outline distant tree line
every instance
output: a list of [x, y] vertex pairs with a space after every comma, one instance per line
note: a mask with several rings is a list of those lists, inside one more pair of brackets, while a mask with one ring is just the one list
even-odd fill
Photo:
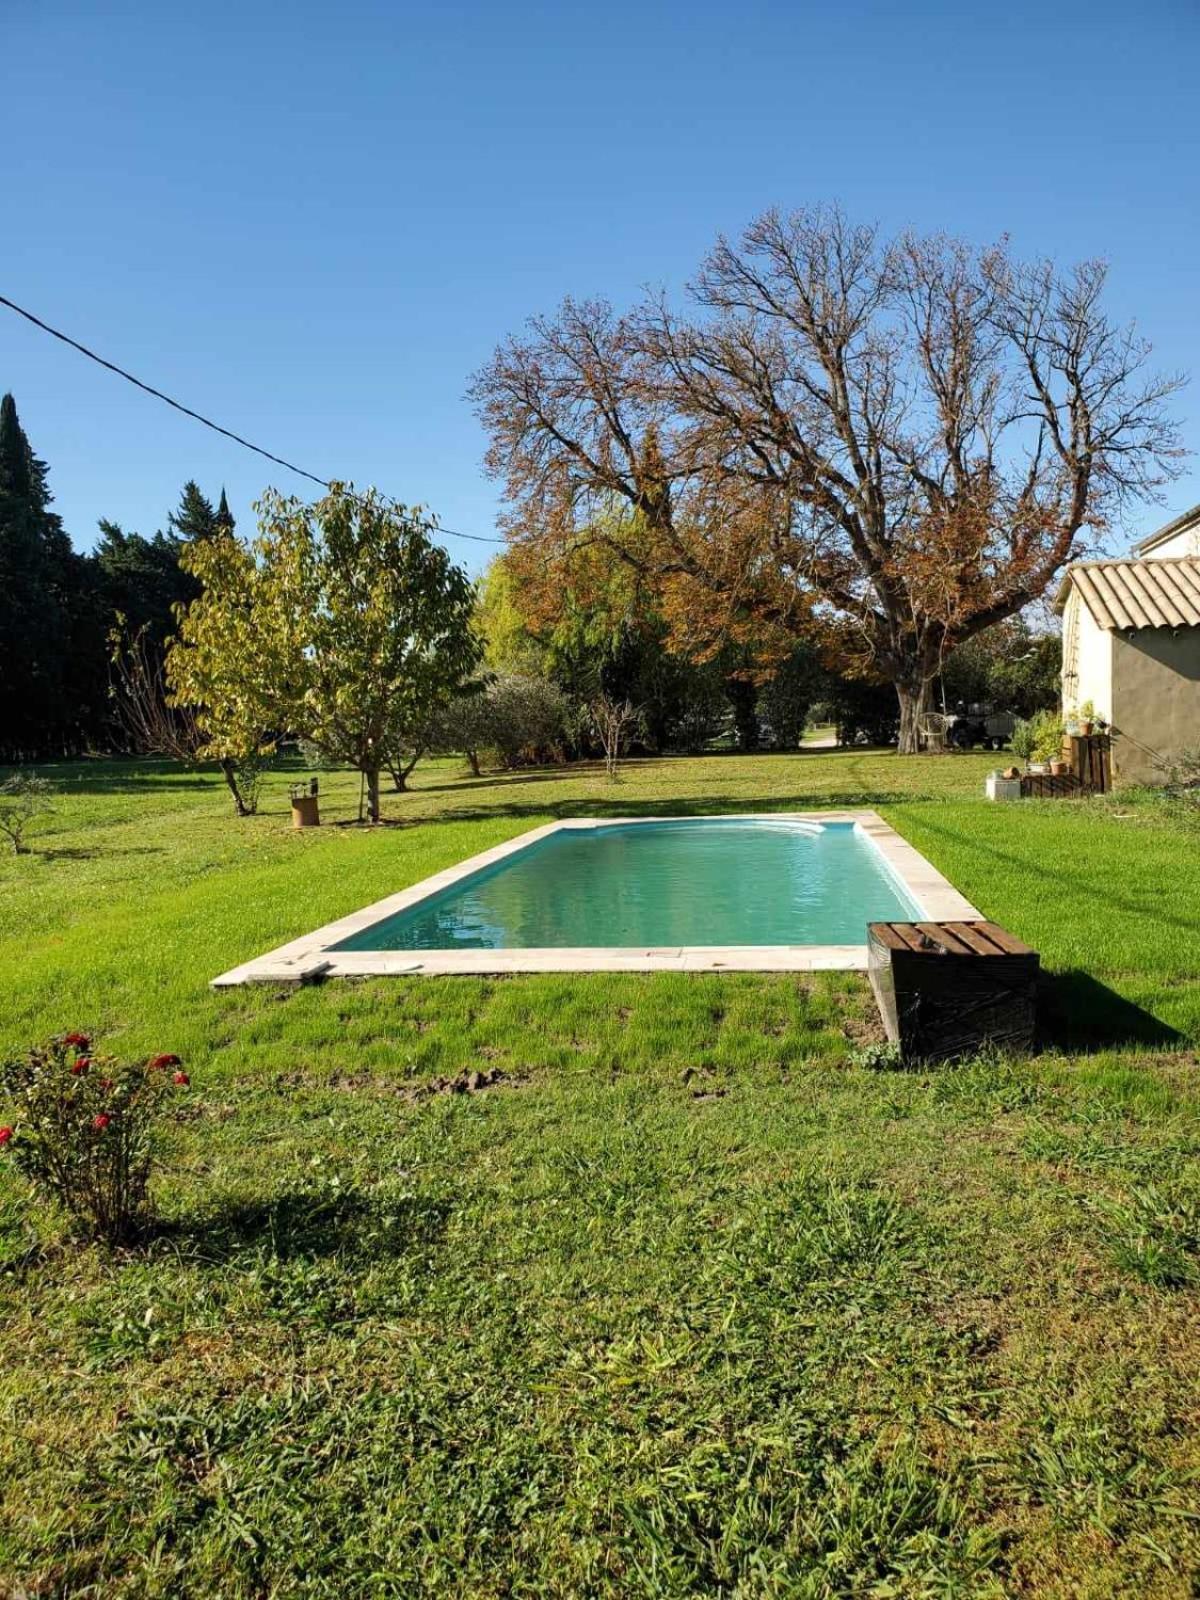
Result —
[[0, 399], [0, 759], [9, 762], [52, 759], [128, 747], [109, 689], [113, 632], [117, 629], [129, 641], [139, 638], [152, 659], [176, 629], [172, 606], [194, 600], [200, 587], [179, 562], [187, 545], [235, 527], [223, 489], [216, 508], [192, 480], [185, 484], [177, 508], [168, 516], [167, 529], [146, 537], [104, 517], [99, 522], [99, 539], [91, 552], [76, 552], [52, 504], [47, 465], [34, 451], [20, 421], [12, 394]]
[[[258, 771], [284, 737], [301, 737], [326, 758], [361, 768], [369, 816], [378, 817], [381, 770], [401, 789], [419, 758], [432, 751], [464, 753], [472, 768], [611, 756], [611, 729], [619, 722], [623, 747], [648, 752], [795, 750], [813, 722], [833, 725], [841, 743], [887, 744], [897, 740], [900, 714], [892, 685], [821, 641], [757, 616], [729, 617], [715, 629], [614, 549], [637, 535], [633, 514], [612, 506], [571, 558], [546, 562], [519, 545], [495, 560], [474, 586], [444, 557], [431, 519], [385, 506], [379, 497], [338, 490], [311, 508], [268, 491], [260, 503], [258, 537], [240, 538], [223, 490], [216, 505], [190, 480], [162, 530], [147, 537], [102, 518], [94, 550], [77, 553], [52, 507], [46, 464], [33, 452], [10, 394], [0, 404], [0, 762], [16, 763], [116, 750], [219, 763], [240, 814], [254, 809]], [[949, 651], [933, 685], [937, 703], [986, 701], [1025, 716], [1058, 702], [1058, 637], [1031, 629], [1017, 616]]]
[[[629, 742], [643, 752], [695, 753], [719, 747], [749, 752], [795, 750], [814, 723], [832, 727], [840, 744], [888, 745], [897, 742], [900, 718], [895, 691], [884, 676], [845, 671], [836, 655], [816, 641], [783, 636], [757, 624], [729, 630], [700, 650], [679, 641], [652, 589], [598, 539], [579, 561], [538, 568], [511, 551], [493, 561], [477, 585], [476, 625], [484, 644], [488, 689], [458, 702], [430, 738], [436, 748], [465, 750], [476, 771], [482, 754], [501, 765], [598, 756], [600, 747], [592, 706], [629, 704], [638, 711]], [[1059, 703], [1060, 638], [1017, 616], [950, 651], [933, 683], [937, 708], [980, 702], [1024, 716]]]

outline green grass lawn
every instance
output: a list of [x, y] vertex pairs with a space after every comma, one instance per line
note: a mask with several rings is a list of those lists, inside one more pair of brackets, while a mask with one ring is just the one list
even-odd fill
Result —
[[[77, 763], [46, 771], [62, 791], [33, 856], [0, 859], [0, 1045], [85, 1026], [122, 1051], [178, 1050], [193, 1071], [194, 1103], [170, 1135], [174, 1168], [158, 1189], [162, 1224], [146, 1248], [117, 1258], [72, 1246], [0, 1162], [0, 1594], [127, 1596], [1189, 1596], [1199, 1585], [1200, 1128], [1194, 1079], [1200, 1042], [1200, 853], [1196, 831], [1160, 808], [1118, 800], [989, 806], [977, 797], [994, 758], [813, 754], [633, 762], [616, 788], [591, 769], [468, 779], [450, 762], [419, 768], [413, 793], [388, 800], [389, 828], [287, 829], [285, 773], [271, 777], [260, 817], [236, 821], [215, 778], [147, 764]], [[1036, 1059], [909, 1073], [871, 1071], [854, 1052], [878, 1033], [866, 986], [856, 975], [606, 975], [350, 981], [297, 991], [208, 989], [218, 971], [553, 817], [873, 804], [982, 909], [1044, 952], [1049, 1049]], [[329, 821], [353, 816], [357, 782], [342, 774], [323, 779]], [[497, 1077], [475, 1093], [444, 1084], [476, 1069]]]

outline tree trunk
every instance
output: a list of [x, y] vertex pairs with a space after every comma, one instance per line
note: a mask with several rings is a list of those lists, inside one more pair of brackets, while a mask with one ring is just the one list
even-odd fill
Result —
[[472, 774], [477, 778], [481, 776], [481, 768], [478, 750], [468, 749], [465, 753]]
[[230, 758], [221, 758], [220, 767], [223, 775], [233, 797], [236, 813], [239, 817], [244, 817], [250, 814], [240, 790], [237, 780], [236, 763]]
[[758, 689], [753, 682], [740, 679], [729, 679], [726, 684], [726, 693], [732, 708], [737, 748], [744, 753], [758, 751], [760, 740], [760, 733], [757, 707]]
[[921, 749], [920, 738], [921, 725], [928, 708], [932, 680], [925, 676], [919, 669], [912, 674], [896, 680], [895, 686], [900, 708], [900, 723], [897, 753], [902, 755], [919, 754]]
[[379, 777], [379, 768], [365, 770], [368, 821], [374, 824], [380, 822]]
[[424, 753], [424, 746], [415, 749], [411, 759], [406, 764], [401, 758], [397, 758], [395, 762], [388, 764], [388, 769], [393, 779], [394, 791], [400, 793], [407, 792], [407, 780]]

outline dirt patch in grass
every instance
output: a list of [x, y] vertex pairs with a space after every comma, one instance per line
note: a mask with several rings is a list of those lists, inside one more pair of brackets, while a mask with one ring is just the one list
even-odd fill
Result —
[[[474, 1094], [504, 1086], [513, 1087], [528, 1081], [526, 1076], [506, 1072], [497, 1066], [480, 1069], [467, 1069], [452, 1075], [441, 1075], [418, 1082], [404, 1081], [368, 1072], [325, 1075], [299, 1071], [276, 1074], [272, 1081], [277, 1088], [333, 1091], [357, 1094], [392, 1096], [408, 1102], [418, 1102], [437, 1095]], [[492, 1055], [503, 1053], [493, 1050]]]

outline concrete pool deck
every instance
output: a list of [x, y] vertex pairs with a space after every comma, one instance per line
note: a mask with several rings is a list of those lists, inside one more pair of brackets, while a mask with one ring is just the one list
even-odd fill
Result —
[[[535, 828], [212, 979], [214, 988], [250, 983], [300, 982], [326, 978], [395, 975], [484, 975], [517, 972], [604, 971], [775, 971], [866, 970], [867, 964], [866, 926], [862, 945], [763, 945], [639, 947], [570, 947], [404, 951], [336, 950], [333, 946], [381, 921], [404, 911], [557, 832], [666, 822], [715, 820], [696, 816], [567, 819]], [[928, 921], [972, 921], [984, 918], [925, 858], [872, 810], [724, 814], [741, 820], [823, 824], [851, 823], [872, 842]]]

